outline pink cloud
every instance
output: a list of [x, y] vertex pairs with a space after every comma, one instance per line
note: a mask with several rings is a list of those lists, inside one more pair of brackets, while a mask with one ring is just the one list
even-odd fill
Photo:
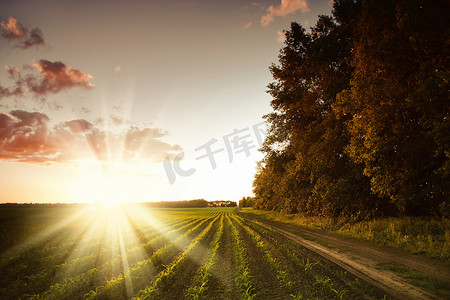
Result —
[[48, 130], [47, 123], [49, 119], [45, 114], [34, 112], [28, 112], [20, 110], [14, 110], [8, 115], [1, 113], [0, 114], [2, 120], [0, 130], [0, 157], [16, 158], [20, 160], [35, 153], [39, 153], [43, 154], [49, 148], [44, 146], [46, 143], [46, 138], [48, 134]]
[[7, 39], [19, 39], [23, 37], [27, 34], [27, 29], [18, 21], [14, 18], [9, 16], [8, 23], [3, 22], [5, 21], [0, 22], [1, 29], [2, 27], [4, 31], [2, 34], [3, 37]]
[[285, 33], [284, 31], [279, 31], [281, 30], [277, 31], [278, 39], [277, 38], [278, 42], [284, 42], [286, 38]]
[[17, 86], [12, 88], [7, 88], [0, 86], [0, 99], [8, 97], [17, 96], [21, 96], [23, 95], [23, 91], [20, 85]]
[[93, 125], [89, 122], [83, 119], [80, 119], [76, 120], [67, 121], [64, 123], [64, 127], [69, 128], [74, 133], [81, 133], [86, 132], [92, 129], [93, 127]]
[[116, 105], [115, 106], [114, 104], [113, 109], [119, 112], [124, 110], [125, 107], [123, 106], [125, 105], [119, 104]]
[[89, 73], [82, 72], [75, 68], [68, 66], [61, 62], [51, 62], [47, 60], [40, 60], [39, 62], [32, 65], [39, 70], [41, 77], [38, 79], [29, 81], [28, 86], [33, 93], [40, 95], [44, 95], [50, 93], [57, 93], [63, 90], [75, 87], [81, 87], [87, 89], [92, 89], [93, 85], [89, 81], [94, 78]]
[[109, 131], [98, 128], [87, 120], [82, 119], [72, 120], [60, 123], [55, 126], [50, 126], [50, 119], [47, 115], [37, 112], [29, 112], [21, 110], [14, 110], [8, 114], [0, 113], [0, 159], [19, 162], [40, 163], [58, 163], [74, 161], [82, 159], [95, 159], [107, 162], [109, 157], [119, 157], [125, 161], [142, 160], [150, 162], [159, 162], [164, 160], [167, 156], [172, 157], [177, 153], [182, 150], [180, 146], [167, 144], [161, 140], [167, 133], [159, 128], [146, 128], [130, 127], [121, 133], [115, 134]]
[[[6, 66], [4, 67], [10, 76], [10, 78], [15, 80], [14, 86], [8, 88], [0, 86], [0, 99], [4, 97], [19, 96], [23, 96], [26, 91], [40, 97], [50, 94], [54, 94], [69, 89], [76, 87], [80, 87], [88, 90], [94, 87], [90, 80], [94, 78], [89, 73], [83, 72], [75, 68], [68, 66], [61, 62], [51, 62], [47, 60], [39, 60], [38, 62], [32, 65], [26, 65], [22, 68]], [[38, 75], [34, 72], [32, 71], [38, 71]]]
[[21, 24], [19, 21], [12, 17], [9, 17], [7, 23], [3, 22], [5, 21], [0, 22], [0, 26], [2, 30], [1, 36], [8, 40], [8, 41], [15, 42], [15, 47], [25, 49], [35, 46], [44, 45], [45, 43], [42, 32], [39, 28], [35, 27], [30, 30]]
[[174, 152], [181, 152], [182, 148], [178, 145], [170, 145], [159, 140], [168, 133], [158, 128], [146, 128], [142, 129], [135, 127], [130, 127], [125, 134], [125, 144], [124, 159], [128, 160], [139, 159], [147, 159], [155, 161], [163, 161], [168, 156], [172, 157]]
[[21, 72], [22, 71], [21, 68], [17, 67], [11, 67], [7, 65], [5, 65], [5, 69], [8, 73], [12, 79], [16, 79]]
[[253, 22], [249, 21], [251, 22], [247, 22], [243, 27], [244, 30], [246, 30], [252, 26]]
[[125, 123], [125, 119], [124, 121], [123, 117], [116, 115], [110, 115], [110, 119], [114, 125], [121, 125]]
[[284, 16], [295, 13], [297, 11], [307, 12], [309, 9], [307, 0], [281, 0], [280, 6], [275, 6], [271, 5], [266, 11], [267, 13], [261, 17], [261, 22], [262, 26], [266, 26], [270, 24], [270, 23], [274, 21], [275, 17]]

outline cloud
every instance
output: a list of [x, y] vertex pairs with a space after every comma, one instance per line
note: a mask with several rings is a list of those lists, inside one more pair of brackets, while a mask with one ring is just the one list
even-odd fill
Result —
[[136, 127], [130, 127], [125, 135], [125, 145], [124, 158], [126, 161], [138, 159], [143, 159], [155, 161], [163, 161], [167, 156], [174, 157], [174, 153], [178, 153], [182, 151], [182, 148], [178, 145], [173, 145], [173, 146], [159, 140], [159, 139], [167, 134], [166, 132], [158, 128], [148, 128], [140, 129]]
[[113, 108], [115, 110], [119, 112], [123, 111], [125, 108], [123, 104], [116, 104], [118, 105], [114, 105]]
[[243, 27], [244, 30], [246, 30], [252, 26], [253, 22], [249, 21], [251, 22], [247, 22]]
[[251, 2], [250, 4], [246, 4], [242, 6], [243, 11], [244, 10], [248, 10], [250, 9], [257, 8], [259, 10], [264, 10], [265, 7], [264, 4], [263, 4], [259, 2]]
[[123, 117], [116, 115], [110, 115], [110, 118], [113, 124], [118, 126], [124, 124], [125, 120], [124, 121]]
[[52, 102], [46, 102], [48, 108], [52, 110], [61, 110], [65, 107], [64, 106], [55, 101], [50, 101]]
[[0, 22], [0, 26], [2, 30], [1, 36], [7, 40], [15, 43], [15, 47], [25, 49], [29, 48], [33, 46], [45, 45], [42, 31], [36, 27], [30, 30], [21, 24], [19, 21], [12, 17], [9, 17], [7, 23], [3, 22], [5, 21]]
[[274, 21], [275, 17], [282, 16], [286, 16], [294, 13], [299, 10], [303, 12], [309, 11], [308, 3], [307, 0], [281, 0], [280, 5], [276, 7], [272, 5], [266, 9], [267, 13], [261, 17], [261, 22], [262, 26], [266, 26], [270, 24], [270, 23]]
[[11, 79], [17, 79], [20, 74], [22, 70], [18, 67], [11, 67], [7, 65], [5, 65], [5, 69], [10, 76]]
[[29, 112], [18, 110], [10, 111], [10, 116], [0, 112], [0, 159], [13, 159], [22, 160], [34, 156], [35, 153], [39, 153], [42, 155], [47, 155], [51, 147], [45, 147], [48, 130], [47, 123], [49, 119], [45, 114], [34, 112]]
[[15, 85], [16, 86], [7, 88], [0, 85], [0, 99], [4, 98], [5, 97], [18, 96], [22, 96], [23, 94], [22, 84], [21, 77], [21, 69], [17, 67], [11, 67], [7, 65], [5, 65], [5, 69], [9, 75], [10, 78], [14, 80], [18, 80]]
[[31, 65], [24, 65], [22, 69], [17, 67], [4, 66], [11, 79], [15, 80], [14, 86], [8, 88], [0, 86], [0, 99], [4, 97], [19, 96], [23, 96], [26, 91], [40, 97], [50, 94], [54, 94], [75, 87], [79, 87], [90, 90], [94, 87], [90, 80], [94, 78], [89, 73], [83, 72], [75, 68], [68, 66], [61, 62], [53, 62], [46, 60], [39, 60], [38, 62]]
[[64, 123], [64, 127], [69, 128], [70, 128], [71, 131], [75, 133], [82, 133], [91, 130], [93, 127], [93, 125], [89, 122], [83, 119], [80, 119], [76, 120], [67, 121]]
[[17, 46], [20, 48], [26, 49], [36, 45], [44, 45], [45, 43], [44, 38], [43, 40], [43, 35], [42, 31], [38, 28], [32, 28], [27, 38], [23, 40], [21, 45]]
[[82, 113], [87, 114], [88, 114], [92, 111], [88, 108], [86, 107], [81, 107], [81, 109], [80, 109]]
[[82, 72], [75, 68], [68, 66], [61, 62], [51, 62], [47, 60], [42, 60], [32, 65], [40, 71], [40, 78], [33, 78], [32, 80], [28, 80], [27, 84], [32, 92], [38, 95], [45, 95], [49, 93], [57, 93], [63, 90], [75, 87], [79, 87], [92, 90], [93, 86], [89, 81], [94, 78], [89, 73]]
[[278, 39], [277, 38], [278, 42], [284, 42], [286, 38], [285, 33], [285, 31], [279, 31], [281, 30], [277, 31]]
[[20, 85], [12, 88], [7, 88], [0, 86], [0, 99], [8, 97], [17, 96], [21, 96], [23, 95], [23, 91]]
[[10, 161], [36, 163], [56, 163], [73, 162], [86, 159], [94, 159], [106, 162], [113, 158], [129, 162], [136, 161], [159, 162], [164, 160], [167, 156], [174, 157], [176, 153], [183, 151], [179, 145], [171, 145], [161, 140], [168, 133], [158, 128], [140, 128], [131, 126], [120, 133], [114, 133], [97, 127], [89, 121], [83, 119], [71, 120], [50, 127], [50, 119], [47, 115], [37, 112], [29, 112], [22, 110], [14, 110], [8, 114], [0, 112], [0, 159]]
[[2, 36], [7, 39], [12, 39], [10, 40], [16, 39], [20, 39], [24, 37], [27, 33], [27, 29], [18, 21], [14, 18], [9, 16], [8, 23], [5, 23], [3, 20], [0, 24], [1, 28], [3, 28], [4, 32], [2, 32]]

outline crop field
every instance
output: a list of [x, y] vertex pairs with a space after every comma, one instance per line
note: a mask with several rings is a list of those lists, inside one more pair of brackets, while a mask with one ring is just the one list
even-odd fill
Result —
[[9, 299], [382, 299], [384, 294], [337, 266], [273, 231], [264, 224], [246, 218], [230, 208], [178, 209], [154, 209], [136, 206], [109, 208], [65, 205], [52, 207], [30, 206], [23, 207], [5, 206], [0, 209], [0, 233], [1, 251], [0, 298]]

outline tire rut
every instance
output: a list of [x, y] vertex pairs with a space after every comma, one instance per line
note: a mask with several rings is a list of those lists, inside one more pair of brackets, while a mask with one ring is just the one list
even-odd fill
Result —
[[[393, 272], [377, 269], [376, 264], [383, 260], [387, 254], [391, 262], [404, 262], [401, 258], [403, 256], [392, 254], [396, 252], [391, 249], [381, 250], [381, 247], [377, 247], [363, 242], [352, 240], [347, 241], [341, 238], [326, 234], [322, 231], [318, 231], [307, 229], [294, 225], [267, 221], [253, 216], [251, 217], [245, 214], [241, 216], [260, 221], [270, 227], [274, 230], [328, 260], [336, 264], [355, 276], [360, 278], [366, 282], [394, 297], [400, 299], [442, 299], [442, 297], [438, 296], [411, 284]], [[336, 251], [321, 245], [316, 242], [308, 240], [286, 230], [293, 229], [301, 234], [306, 234], [318, 240], [323, 241], [330, 245], [346, 250], [345, 253]], [[374, 262], [374, 256], [378, 258], [377, 263]], [[349, 243], [354, 245], [346, 247]]]

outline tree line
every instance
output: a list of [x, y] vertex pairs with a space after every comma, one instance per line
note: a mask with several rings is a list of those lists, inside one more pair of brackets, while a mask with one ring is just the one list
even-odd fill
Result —
[[249, 207], [253, 207], [254, 203], [253, 197], [244, 197], [240, 200], [239, 201], [239, 206], [240, 208]]
[[253, 185], [253, 206], [257, 208], [332, 217], [343, 216], [357, 219], [380, 216], [413, 215], [450, 216], [450, 187], [449, 62], [450, 20], [448, 16], [449, 2], [444, 0], [334, 0], [332, 16], [321, 15], [308, 33], [300, 24], [292, 22], [290, 30], [284, 31], [285, 43], [279, 54], [279, 64], [270, 67], [274, 80], [268, 87], [273, 111], [264, 117], [269, 126], [268, 135], [261, 150], [266, 156], [259, 162]]
[[151, 202], [139, 203], [139, 205], [143, 205], [148, 207], [157, 208], [191, 208], [214, 207], [236, 207], [237, 205], [236, 201], [226, 200], [220, 200], [208, 201], [204, 199], [196, 199], [192, 200], [169, 201]]

